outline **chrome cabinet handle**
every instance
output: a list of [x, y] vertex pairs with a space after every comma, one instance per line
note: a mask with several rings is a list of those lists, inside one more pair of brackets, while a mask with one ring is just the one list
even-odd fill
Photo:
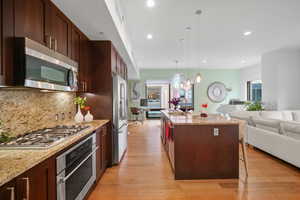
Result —
[[10, 200], [15, 200], [15, 188], [13, 187], [9, 187], [6, 189], [10, 191]]
[[30, 198], [30, 179], [27, 177], [21, 179], [26, 181], [26, 198], [23, 198], [23, 200], [29, 200]]
[[53, 36], [49, 35], [47, 36], [49, 41], [48, 42], [48, 46], [51, 50], [52, 48], [52, 37]]
[[54, 51], [57, 51], [57, 39], [55, 37], [54, 42]]

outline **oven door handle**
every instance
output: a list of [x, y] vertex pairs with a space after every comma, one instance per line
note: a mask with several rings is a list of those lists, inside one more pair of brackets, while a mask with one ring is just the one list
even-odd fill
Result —
[[82, 166], [80, 165], [83, 165], [93, 154], [97, 151], [99, 147], [98, 146], [82, 161], [81, 161], [79, 165], [75, 168], [65, 177], [61, 177], [60, 180], [62, 182], [66, 182], [70, 177], [71, 176], [75, 173], [75, 170], [76, 172], [78, 168]]

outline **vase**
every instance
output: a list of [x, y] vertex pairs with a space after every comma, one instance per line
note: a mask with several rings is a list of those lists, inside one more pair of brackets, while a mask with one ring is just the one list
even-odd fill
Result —
[[84, 119], [86, 122], [90, 122], [93, 121], [93, 115], [89, 112], [91, 111], [88, 111], [84, 118]]
[[75, 118], [74, 118], [76, 123], [80, 123], [83, 122], [84, 118], [83, 114], [82, 114], [80, 106], [78, 104], [78, 110], [75, 116]]

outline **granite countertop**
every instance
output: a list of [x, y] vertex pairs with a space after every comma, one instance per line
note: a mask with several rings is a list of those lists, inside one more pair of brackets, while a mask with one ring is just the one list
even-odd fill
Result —
[[[25, 172], [31, 168], [42, 162], [76, 142], [86, 136], [90, 134], [97, 129], [101, 127], [109, 122], [109, 120], [95, 120], [88, 123], [83, 123], [84, 125], [88, 125], [91, 127], [85, 130], [84, 130], [79, 134], [74, 135], [67, 138], [57, 145], [45, 150], [0, 150], [0, 186], [1, 186], [18, 176]], [[64, 125], [76, 124], [75, 123], [69, 123]]]
[[200, 117], [200, 114], [193, 113], [188, 113], [188, 114], [176, 112], [176, 113], [168, 111], [169, 110], [165, 110], [161, 111], [171, 122], [174, 125], [236, 125], [234, 124], [239, 125], [240, 123], [240, 121], [235, 119], [227, 119], [224, 117], [219, 116], [215, 115], [209, 115], [209, 117], [204, 119]]

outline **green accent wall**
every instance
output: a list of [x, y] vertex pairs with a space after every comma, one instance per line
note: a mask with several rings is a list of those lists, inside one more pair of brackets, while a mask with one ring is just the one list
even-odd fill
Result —
[[[181, 73], [185, 75], [185, 77], [191, 78], [191, 79], [195, 78], [196, 74], [200, 72], [202, 75], [202, 80], [200, 84], [195, 84], [195, 92], [194, 96], [195, 100], [195, 111], [199, 111], [200, 105], [204, 103], [208, 103], [209, 105], [208, 111], [212, 113], [215, 112], [219, 105], [210, 101], [207, 96], [207, 89], [210, 84], [217, 81], [224, 83], [227, 87], [232, 88], [232, 90], [225, 101], [220, 104], [228, 103], [229, 100], [233, 98], [240, 98], [240, 70], [236, 69], [237, 70], [217, 69], [187, 69], [183, 70], [169, 69], [140, 69], [140, 81], [142, 82], [141, 93], [142, 98], [146, 97], [145, 96], [145, 82], [148, 80], [166, 80], [171, 81], [175, 73]], [[133, 81], [129, 81], [129, 107], [134, 106], [138, 106], [138, 102], [131, 102], [131, 90]]]

